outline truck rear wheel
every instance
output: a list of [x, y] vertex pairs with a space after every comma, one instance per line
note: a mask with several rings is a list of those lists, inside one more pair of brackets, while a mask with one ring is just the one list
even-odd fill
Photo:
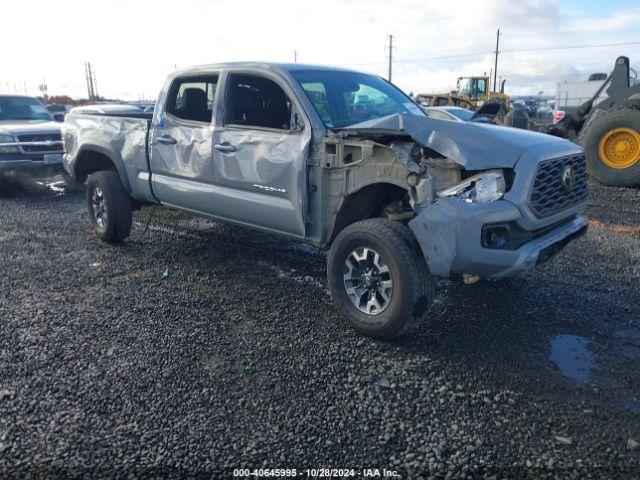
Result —
[[86, 198], [91, 222], [97, 235], [101, 240], [112, 243], [120, 243], [130, 234], [132, 223], [132, 208], [131, 199], [125, 190], [116, 171], [100, 171], [89, 175], [87, 182]]
[[407, 333], [416, 327], [426, 317], [433, 298], [434, 285], [425, 260], [410, 229], [401, 223], [384, 219], [369, 219], [352, 224], [339, 233], [332, 246], [328, 260], [328, 281], [332, 296], [339, 310], [351, 325], [359, 331], [373, 337], [387, 339]]
[[581, 135], [581, 143], [586, 153], [587, 162], [590, 174], [600, 183], [611, 186], [631, 186], [640, 184], [640, 111], [629, 108], [623, 108], [601, 114], [597, 119], [589, 121]]

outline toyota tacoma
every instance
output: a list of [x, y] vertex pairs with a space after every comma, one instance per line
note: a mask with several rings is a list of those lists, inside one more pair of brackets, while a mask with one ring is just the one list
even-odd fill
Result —
[[587, 221], [580, 215], [588, 196], [585, 158], [582, 149], [569, 141], [542, 134], [498, 126], [428, 118], [412, 100], [390, 83], [379, 77], [347, 70], [296, 64], [233, 63], [196, 67], [171, 73], [159, 95], [153, 115], [68, 113], [62, 133], [66, 148], [64, 167], [78, 181], [87, 181], [87, 206], [97, 236], [106, 242], [121, 242], [131, 233], [132, 210], [141, 205], [156, 204], [297, 239], [328, 250], [328, 284], [337, 308], [357, 330], [377, 338], [390, 338], [409, 331], [427, 317], [434, 292], [434, 277], [476, 279], [509, 277], [534, 266], [586, 231]]

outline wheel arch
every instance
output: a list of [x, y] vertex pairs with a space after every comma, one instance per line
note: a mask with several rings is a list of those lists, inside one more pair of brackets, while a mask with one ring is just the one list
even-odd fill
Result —
[[74, 176], [79, 182], [84, 182], [90, 174], [103, 170], [113, 170], [117, 171], [125, 189], [129, 194], [131, 190], [123, 161], [119, 153], [110, 146], [106, 146], [97, 144], [88, 144], [82, 146], [77, 153], [74, 168]]
[[339, 205], [331, 227], [328, 242], [329, 246], [338, 234], [349, 225], [357, 221], [373, 218], [380, 217], [385, 206], [394, 201], [402, 199], [407, 196], [409, 192], [407, 187], [388, 181], [374, 181], [360, 185], [343, 198]]

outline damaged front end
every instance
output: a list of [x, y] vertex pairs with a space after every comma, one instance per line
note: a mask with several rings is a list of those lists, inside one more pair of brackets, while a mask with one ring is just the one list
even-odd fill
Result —
[[[542, 251], [578, 234], [586, 228], [586, 220], [575, 215], [584, 204], [584, 197], [576, 197], [577, 201], [548, 218], [540, 219], [531, 214], [526, 204], [538, 165], [543, 159], [582, 154], [574, 144], [543, 135], [500, 127], [451, 122], [410, 115], [397, 114], [339, 129], [324, 139], [311, 157], [321, 168], [329, 186], [326, 198], [336, 219], [333, 231], [339, 230], [344, 205], [353, 194], [372, 185], [392, 185], [404, 191], [405, 195], [389, 204], [381, 214], [389, 218], [406, 222], [414, 233], [433, 275], [443, 277], [466, 274], [481, 277], [505, 277], [534, 266], [540, 260]], [[516, 164], [522, 160], [525, 164], [516, 176]], [[523, 240], [517, 246], [508, 236]], [[374, 212], [357, 211], [368, 216]]]

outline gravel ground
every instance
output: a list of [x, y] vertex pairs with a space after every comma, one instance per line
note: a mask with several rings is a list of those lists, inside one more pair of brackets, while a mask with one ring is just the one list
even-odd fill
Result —
[[103, 244], [92, 236], [82, 195], [43, 185], [20, 186], [2, 185], [0, 199], [0, 477], [230, 477], [234, 468], [388, 468], [407, 478], [435, 477], [640, 478], [640, 190], [592, 187], [590, 232], [543, 266], [510, 280], [469, 285], [440, 281], [429, 321], [411, 336], [390, 342], [375, 341], [353, 332], [339, 316], [326, 291], [325, 254], [302, 244], [158, 209], [145, 232], [151, 209], [137, 211], [132, 237], [120, 248]]

